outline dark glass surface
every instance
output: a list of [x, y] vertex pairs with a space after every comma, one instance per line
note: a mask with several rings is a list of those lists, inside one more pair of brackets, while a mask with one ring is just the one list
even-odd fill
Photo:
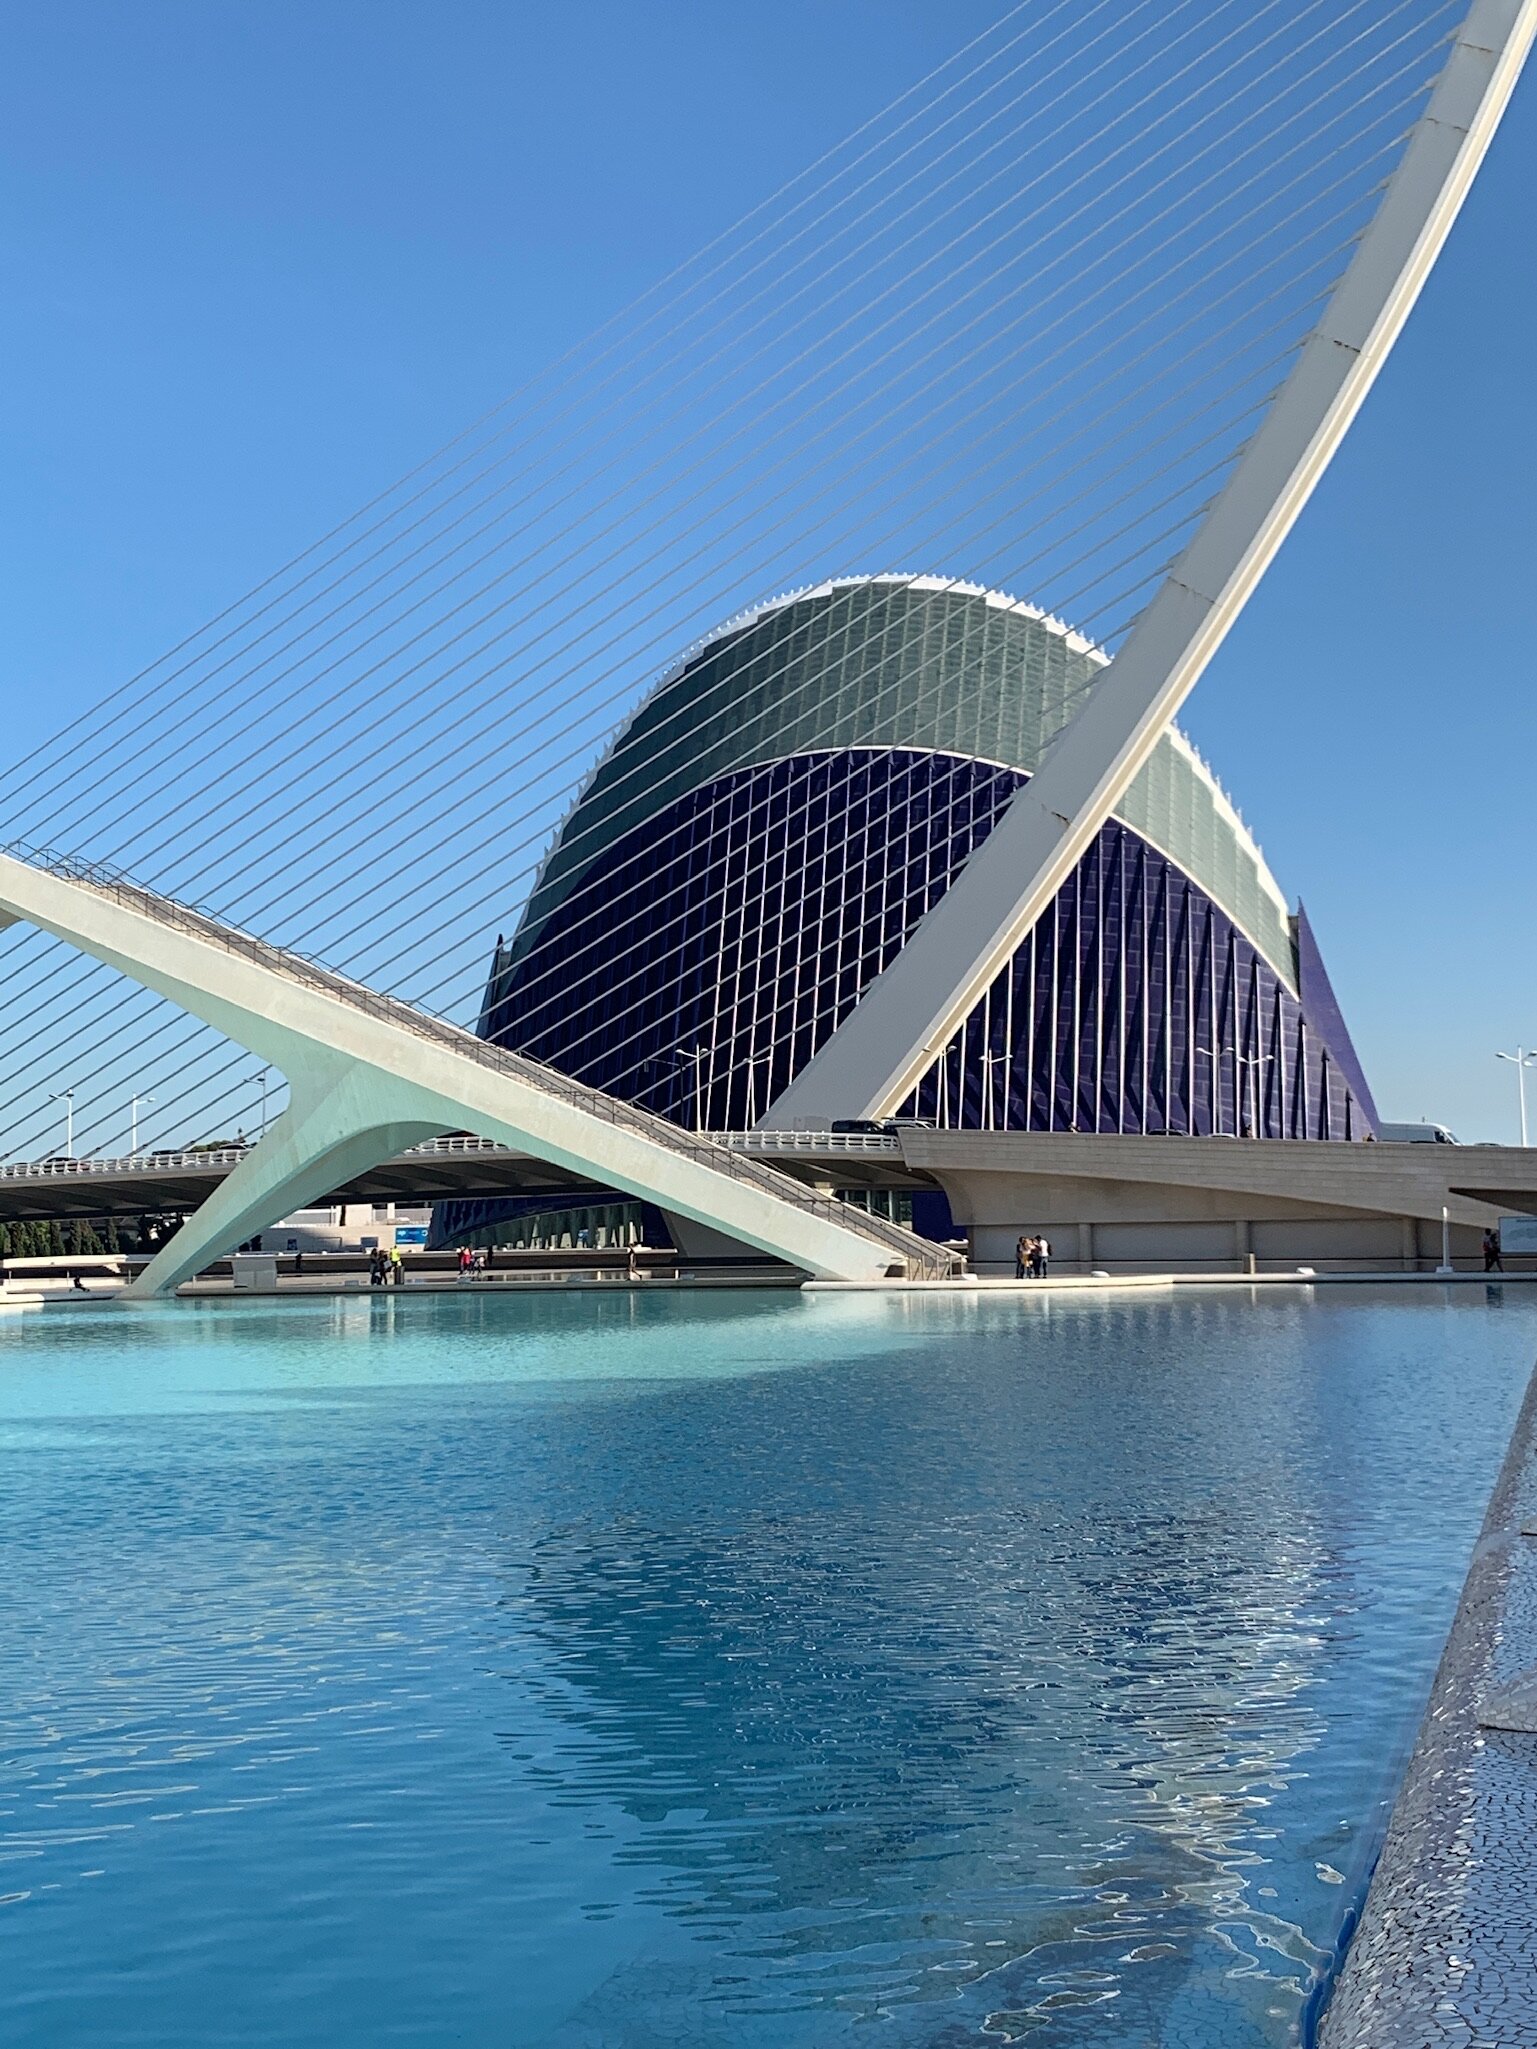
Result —
[[[990, 831], [1024, 775], [986, 762], [908, 748], [807, 754], [733, 773], [691, 792], [614, 843], [545, 919], [533, 944], [493, 972], [481, 1023], [484, 1034], [696, 1129], [752, 1126], [842, 1021]], [[1176, 865], [1123, 824], [1106, 825], [1042, 919], [904, 1108], [953, 1127], [1358, 1139], [1368, 1128], [1325, 1037], [1247, 937]]]

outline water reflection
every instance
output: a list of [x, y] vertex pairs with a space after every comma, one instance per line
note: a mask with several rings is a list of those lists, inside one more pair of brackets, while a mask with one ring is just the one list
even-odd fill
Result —
[[961, 1300], [619, 1297], [240, 1305], [236, 1313], [63, 1319], [3, 1354], [0, 1517], [0, 1838], [0, 2006], [8, 2042], [278, 2040], [302, 2049], [342, 2039], [624, 2049], [665, 2042], [791, 2049], [868, 2037], [932, 2049], [971, 2043], [1276, 2045], [1291, 2039], [1306, 1979], [1338, 1923], [1428, 1676], [1533, 1347], [1530, 1310], [1238, 1301], [991, 1307]]
[[[1029, 1326], [957, 1405], [894, 1365], [797, 1394], [793, 1427], [767, 1389], [715, 1400], [706, 1423], [680, 1405], [638, 1469], [625, 1420], [593, 1416], [583, 1438], [581, 1490], [629, 1511], [553, 1529], [508, 1563], [503, 1628], [545, 1652], [530, 1686], [569, 1733], [540, 1769], [573, 1800], [617, 1806], [642, 1828], [621, 1858], [650, 1873], [649, 1899], [773, 1968], [772, 1999], [871, 2016], [909, 2002], [943, 2002], [950, 2028], [966, 2009], [1000, 2040], [1051, 2024], [1053, 2040], [1104, 2039], [1102, 2007], [1150, 1976], [1159, 2005], [1203, 1950], [1222, 1952], [1229, 2043], [1266, 2039], [1277, 2008], [1293, 2014], [1321, 1951], [1255, 1893], [1254, 1874], [1268, 1870], [1271, 1808], [1323, 1731], [1316, 1689], [1325, 1581], [1334, 1629], [1352, 1603], [1287, 1405], [1285, 1363], [1273, 1361], [1262, 1416], [1217, 1425], [1226, 1454], [1263, 1432], [1262, 1484], [1212, 1494], [1210, 1385], [1184, 1370], [1204, 1320], [1167, 1319], [1151, 1351], [1144, 1317], [1119, 1317], [1137, 1377], [1120, 1381], [1092, 1437], [1082, 1432], [1090, 1381], [1119, 1380], [1121, 1369], [1081, 1358], [1075, 1387], [1047, 1386]], [[763, 1981], [726, 1958], [704, 1967], [696, 1991], [735, 2015], [755, 2012]], [[1088, 1333], [1077, 1317], [1063, 1325], [1070, 1348]], [[628, 1995], [608, 1986], [603, 2011], [617, 2013]]]

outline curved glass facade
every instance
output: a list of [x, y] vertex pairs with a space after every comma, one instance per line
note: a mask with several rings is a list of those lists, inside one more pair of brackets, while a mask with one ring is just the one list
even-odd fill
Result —
[[[824, 751], [912, 746], [1032, 772], [1055, 737], [1081, 707], [1104, 665], [1103, 655], [1059, 623], [1007, 597], [935, 579], [871, 578], [827, 585], [780, 601], [723, 630], [666, 677], [623, 728], [585, 786], [546, 861], [513, 947], [520, 950], [595, 859], [630, 829], [662, 814], [676, 799], [738, 769]], [[1284, 976], [1293, 975], [1286, 901], [1236, 813], [1186, 739], [1171, 728], [1124, 795], [1116, 815], [1200, 881]]]
[[[517, 933], [496, 951], [481, 1032], [686, 1125], [724, 1130], [756, 1124], [897, 954], [1094, 685], [1104, 659], [1063, 626], [1010, 599], [933, 580], [880, 578], [826, 586], [767, 607], [715, 637], [662, 682], [619, 735], [556, 837]], [[1309, 932], [1297, 923], [1236, 812], [1187, 741], [1171, 730], [1053, 903], [902, 1108], [946, 1127], [1339, 1139], [1366, 1137], [1376, 1115]]]
[[[1019, 772], [953, 755], [894, 748], [811, 753], [720, 777], [613, 841], [525, 949], [500, 959], [482, 1023], [485, 1034], [695, 1129], [745, 1128], [758, 1121], [890, 960], [1025, 779]], [[1141, 836], [1112, 821], [903, 1109], [947, 1127], [1354, 1138], [1370, 1127], [1343, 1070], [1280, 976], [1208, 894]]]

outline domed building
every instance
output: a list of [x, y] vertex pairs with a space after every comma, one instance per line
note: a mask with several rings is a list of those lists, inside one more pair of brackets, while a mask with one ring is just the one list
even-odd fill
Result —
[[[715, 633], [658, 684], [616, 737], [555, 836], [516, 933], [495, 952], [480, 1032], [688, 1126], [724, 1130], [774, 1122], [773, 1106], [935, 904], [1094, 686], [1106, 656], [1063, 624], [1006, 595], [935, 578], [886, 576], [834, 582], [770, 603]], [[1377, 1114], [1304, 913], [1289, 905], [1237, 812], [1189, 741], [1171, 727], [1050, 906], [897, 1111], [945, 1128], [1355, 1140], [1373, 1135]]]

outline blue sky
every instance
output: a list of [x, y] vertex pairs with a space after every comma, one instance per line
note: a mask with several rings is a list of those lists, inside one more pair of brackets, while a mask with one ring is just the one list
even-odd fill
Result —
[[[1003, 11], [966, 0], [783, 0], [771, 9], [581, 0], [563, 10], [476, 4], [69, 5], [12, 17], [1, 121], [6, 376], [0, 390], [8, 487], [1, 501], [8, 743], [20, 751], [151, 658], [606, 317]], [[1537, 282], [1528, 227], [1537, 171], [1537, 86], [1528, 81], [1410, 331], [1302, 525], [1192, 702], [1185, 720], [1248, 816], [1286, 890], [1306, 900], [1385, 1115], [1443, 1117], [1468, 1137], [1514, 1136], [1514, 1087], [1494, 1048], [1537, 1040], [1529, 802], [1537, 713], [1528, 676], [1537, 600], [1531, 565], [1537, 429], [1530, 368]]]

